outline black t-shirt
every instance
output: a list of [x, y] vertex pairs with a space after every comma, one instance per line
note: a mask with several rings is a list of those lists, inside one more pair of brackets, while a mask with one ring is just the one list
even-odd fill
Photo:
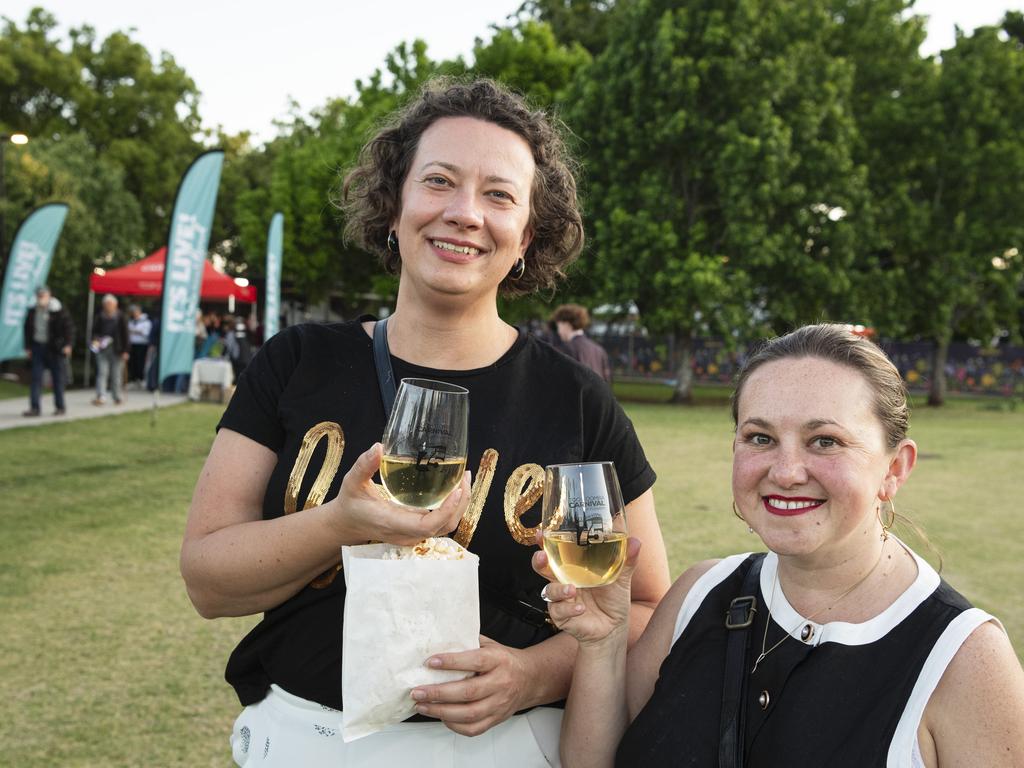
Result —
[[[551, 636], [551, 628], [520, 619], [520, 599], [544, 610], [538, 594], [545, 581], [532, 570], [533, 536], [523, 529], [540, 523], [540, 503], [519, 502], [519, 517], [514, 508], [521, 495], [539, 495], [544, 465], [580, 461], [614, 460], [626, 504], [651, 488], [655, 479], [630, 422], [614, 398], [608, 385], [592, 372], [533, 337], [522, 335], [494, 365], [470, 371], [438, 371], [391, 358], [396, 378], [419, 377], [451, 382], [469, 389], [470, 407], [467, 468], [473, 472], [473, 500], [481, 513], [474, 531], [466, 519], [455, 537], [480, 557], [481, 633], [508, 646], [527, 647]], [[239, 378], [237, 389], [218, 427], [234, 430], [270, 448], [278, 455], [263, 501], [263, 518], [270, 519], [336, 497], [343, 476], [362, 452], [381, 439], [386, 421], [373, 360], [372, 342], [358, 321], [341, 324], [292, 326], [268, 341]], [[285, 602], [265, 613], [264, 618], [240, 643], [229, 660], [226, 675], [244, 705], [262, 700], [272, 681], [293, 694], [341, 710], [340, 685], [344, 576], [333, 568]], [[320, 474], [321, 499], [309, 498]], [[303, 460], [309, 460], [304, 473], [289, 484], [290, 475], [300, 473]], [[324, 466], [330, 442], [334, 460]], [[532, 472], [541, 482], [526, 479]]]

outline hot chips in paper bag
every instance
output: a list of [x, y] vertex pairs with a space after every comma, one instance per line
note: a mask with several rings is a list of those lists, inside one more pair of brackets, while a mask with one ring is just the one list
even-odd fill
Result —
[[347, 743], [404, 720], [415, 713], [415, 704], [409, 694], [413, 687], [463, 679], [472, 673], [427, 668], [424, 663], [432, 654], [479, 649], [478, 558], [449, 538], [434, 538], [412, 547], [376, 544], [341, 548], [347, 589], [344, 612], [342, 672], [343, 720], [342, 737]]

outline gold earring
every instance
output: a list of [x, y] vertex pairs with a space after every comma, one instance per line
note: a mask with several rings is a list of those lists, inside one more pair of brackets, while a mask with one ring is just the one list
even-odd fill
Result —
[[880, 537], [883, 542], [887, 541], [890, 529], [893, 527], [896, 517], [895, 505], [891, 497], [885, 500], [889, 502], [889, 512], [887, 521], [883, 521], [881, 515], [881, 502], [876, 509], [876, 515], [882, 528], [882, 532]]
[[[739, 512], [736, 504], [734, 500], [732, 503], [732, 509], [735, 516], [743, 522], [745, 523], [747, 522]], [[754, 533], [753, 529], [748, 523], [748, 533]]]

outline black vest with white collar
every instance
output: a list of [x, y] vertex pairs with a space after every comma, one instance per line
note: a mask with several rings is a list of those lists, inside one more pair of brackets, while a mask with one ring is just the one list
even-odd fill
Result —
[[[771, 651], [748, 679], [745, 703], [746, 768], [910, 768], [914, 763], [918, 728], [924, 708], [950, 660], [973, 629], [993, 617], [973, 607], [917, 555], [918, 576], [910, 587], [879, 616], [859, 624], [840, 622], [821, 624], [806, 620], [791, 607], [780, 589], [775, 590], [765, 649], [770, 649], [788, 632], [791, 637]], [[695, 583], [680, 609], [671, 647], [650, 700], [627, 730], [617, 753], [618, 766], [718, 766], [721, 703], [727, 636], [724, 620], [730, 601], [740, 594], [743, 578], [755, 558], [764, 558], [746, 669], [748, 673], [761, 649], [778, 558], [771, 554], [733, 555], [714, 566]]]

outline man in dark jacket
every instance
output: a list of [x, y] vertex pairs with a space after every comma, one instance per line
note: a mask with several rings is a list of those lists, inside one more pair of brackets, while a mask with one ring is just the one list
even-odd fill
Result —
[[98, 406], [105, 405], [108, 381], [115, 405], [122, 403], [121, 388], [123, 367], [129, 356], [129, 336], [127, 318], [118, 308], [118, 300], [111, 294], [106, 294], [102, 300], [102, 309], [94, 321], [90, 348], [96, 355], [97, 364], [96, 395], [92, 403]]
[[552, 317], [557, 329], [557, 333], [564, 346], [559, 348], [567, 354], [593, 370], [607, 382], [611, 382], [611, 370], [607, 353], [601, 346], [586, 336], [584, 331], [591, 321], [587, 308], [577, 304], [564, 304], [557, 308]]
[[22, 414], [26, 417], [40, 416], [43, 371], [49, 369], [52, 379], [55, 405], [55, 415], [64, 415], [66, 411], [64, 395], [65, 359], [70, 356], [74, 329], [69, 313], [64, 309], [60, 301], [53, 297], [48, 287], [42, 286], [36, 290], [37, 304], [27, 312], [24, 328], [24, 350], [31, 363], [30, 408]]

